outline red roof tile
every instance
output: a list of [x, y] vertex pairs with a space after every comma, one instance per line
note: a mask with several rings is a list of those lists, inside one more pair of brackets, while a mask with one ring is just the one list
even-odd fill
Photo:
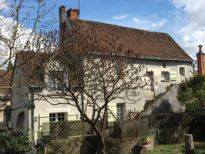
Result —
[[0, 70], [0, 96], [8, 96], [10, 94], [10, 90], [12, 75], [12, 71], [2, 70]]
[[192, 59], [168, 34], [164, 33], [152, 32], [130, 28], [112, 25], [98, 22], [79, 20], [69, 20], [68, 18], [68, 22], [64, 23], [63, 27], [66, 27], [67, 30], [66, 33], [68, 39], [67, 46], [70, 50], [93, 53], [104, 54], [112, 54], [117, 52], [120, 55], [128, 55], [139, 56], [142, 58], [146, 58], [168, 60], [192, 61]]

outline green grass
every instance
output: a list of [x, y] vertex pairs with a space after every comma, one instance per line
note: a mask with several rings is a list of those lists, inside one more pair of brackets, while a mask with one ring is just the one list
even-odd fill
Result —
[[[184, 145], [182, 144], [168, 144], [166, 145], [155, 145], [154, 149], [151, 153], [150, 151], [149, 154], [184, 154]], [[195, 153], [198, 154], [205, 154], [205, 144], [204, 142], [202, 143], [195, 143]]]
[[183, 145], [181, 144], [169, 144], [167, 145], [155, 145], [154, 150], [148, 154], [182, 154], [183, 152]]

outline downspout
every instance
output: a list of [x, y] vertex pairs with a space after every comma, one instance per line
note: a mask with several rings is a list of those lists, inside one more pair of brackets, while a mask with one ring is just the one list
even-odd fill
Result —
[[[195, 68], [197, 63], [198, 62], [194, 60], [192, 65], [193, 69], [193, 78], [195, 75]], [[197, 74], [198, 74], [198, 73], [197, 72]]]
[[31, 134], [32, 132], [31, 136], [31, 140], [33, 144], [34, 142], [34, 107], [35, 109], [34, 100], [34, 92], [32, 87], [30, 87], [30, 101], [29, 99], [30, 103], [31, 117], [30, 115], [31, 119], [30, 118], [31, 122]]

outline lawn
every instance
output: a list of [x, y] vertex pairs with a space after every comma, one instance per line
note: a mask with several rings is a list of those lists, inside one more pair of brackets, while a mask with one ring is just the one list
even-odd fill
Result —
[[[148, 154], [184, 154], [184, 145], [182, 144], [170, 144], [166, 145], [155, 145], [154, 151], [153, 151]], [[195, 153], [198, 154], [205, 154], [205, 142], [195, 142]]]

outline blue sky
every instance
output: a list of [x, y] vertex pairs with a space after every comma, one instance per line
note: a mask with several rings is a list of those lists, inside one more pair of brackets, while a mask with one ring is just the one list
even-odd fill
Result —
[[[114, 0], [81, 0], [81, 19], [99, 21], [114, 24], [130, 27], [132, 27], [154, 31], [167, 31], [164, 28], [168, 20], [173, 20], [175, 7], [174, 6], [169, 0]], [[64, 5], [68, 8], [73, 7], [77, 7], [78, 5], [78, 0], [72, 0], [68, 1], [62, 0], [57, 2], [57, 9], [60, 5]]]
[[[141, 29], [152, 31], [162, 32], [169, 33], [182, 48], [187, 52], [194, 58], [198, 50], [198, 45], [205, 43], [205, 0], [81, 0], [81, 19], [87, 20], [91, 20], [103, 22]], [[60, 5], [64, 5], [68, 8], [78, 6], [78, 0], [57, 0], [55, 13]]]
[[[205, 0], [81, 0], [80, 4], [81, 8], [81, 14], [80, 18], [84, 20], [89, 20], [102, 22], [140, 29], [151, 31], [153, 31], [169, 33], [180, 46], [194, 58], [196, 53], [198, 49], [197, 45], [205, 43]], [[78, 6], [78, 0], [45, 0], [48, 7], [55, 6], [51, 13], [47, 17], [51, 19], [56, 19], [56, 27], [58, 27], [58, 9], [61, 5], [65, 5], [68, 10], [70, 7], [75, 8]], [[35, 0], [25, 0], [28, 5], [33, 5]]]

